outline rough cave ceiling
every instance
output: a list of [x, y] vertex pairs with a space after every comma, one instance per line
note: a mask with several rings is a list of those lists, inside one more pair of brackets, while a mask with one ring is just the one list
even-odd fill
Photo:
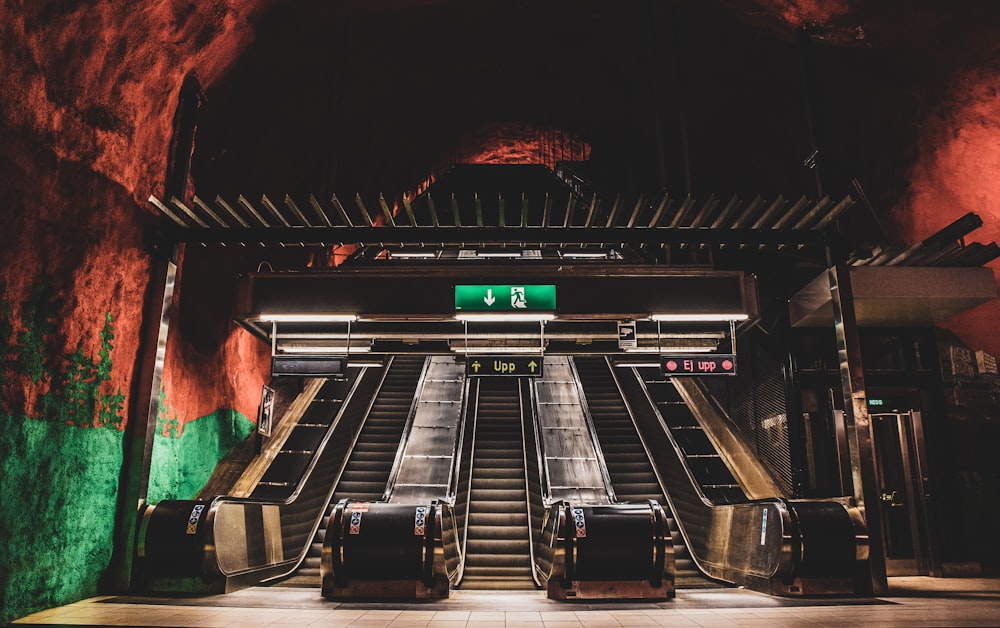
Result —
[[945, 134], [962, 124], [948, 119], [957, 107], [972, 105], [988, 120], [994, 113], [1000, 4], [987, 0], [944, 3], [927, 0], [784, 0], [650, 1], [459, 2], [450, 0], [348, 2], [255, 0], [194, 3], [160, 0], [129, 4], [52, 1], [6, 4], [1, 69], [7, 78], [2, 115], [11, 127], [29, 129], [60, 157], [81, 162], [126, 187], [140, 203], [161, 186], [170, 124], [181, 80], [189, 72], [197, 73], [208, 99], [202, 108], [193, 174], [199, 192], [399, 191], [413, 186], [458, 152], [531, 152], [524, 147], [491, 145], [487, 129], [521, 125], [509, 138], [559, 130], [587, 141], [595, 171], [611, 188], [707, 193], [815, 193], [815, 173], [801, 164], [817, 147], [820, 180], [835, 194], [857, 176], [880, 211], [889, 212], [904, 197], [922, 145], [939, 125]]
[[[763, 0], [756, 2], [584, 2], [370, 3], [363, 10], [344, 3], [276, 3], [261, 11], [255, 22], [255, 39], [222, 78], [206, 86], [193, 173], [199, 193], [296, 193], [337, 191], [394, 194], [413, 187], [490, 124], [519, 124], [527, 136], [556, 129], [582, 137], [592, 148], [592, 170], [606, 187], [626, 191], [666, 189], [703, 195], [711, 193], [816, 194], [816, 172], [802, 164], [815, 148], [823, 191], [846, 192], [851, 179], [858, 178], [884, 211], [900, 196], [917, 153], [917, 130], [954, 70], [973, 58], [997, 11], [984, 2], [962, 3], [964, 11], [929, 8], [929, 3]], [[481, 150], [502, 153], [486, 137]], [[510, 140], [505, 150], [520, 150]]]
[[[588, 142], [593, 175], [606, 187], [628, 192], [665, 189], [680, 195], [689, 184], [695, 196], [816, 193], [815, 171], [802, 164], [815, 148], [824, 191], [837, 196], [857, 177], [896, 238], [915, 243], [971, 210], [987, 223], [973, 237], [983, 243], [1000, 238], [1000, 3], [990, 0], [679, 0], [508, 2], [408, 1], [216, 0], [200, 3], [162, 0], [128, 3], [7, 0], [0, 26], [0, 73], [6, 77], [0, 111], [5, 134], [120, 184], [144, 211], [151, 193], [162, 194], [171, 124], [181, 82], [190, 71], [198, 74], [207, 100], [202, 106], [192, 174], [198, 194], [397, 193], [415, 186], [457, 154], [527, 155], [553, 129]], [[992, 307], [971, 324], [993, 329], [997, 307]]]

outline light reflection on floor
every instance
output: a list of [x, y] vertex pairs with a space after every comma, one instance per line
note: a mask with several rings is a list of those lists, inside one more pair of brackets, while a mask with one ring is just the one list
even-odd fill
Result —
[[456, 591], [450, 599], [425, 602], [330, 602], [321, 597], [317, 588], [256, 587], [221, 596], [182, 598], [159, 598], [128, 596], [99, 597], [29, 615], [14, 623], [32, 625], [174, 626], [193, 627], [331, 626], [412, 628], [428, 626], [463, 628], [573, 628], [652, 626], [927, 626], [1000, 626], [1000, 578], [943, 579], [920, 577], [889, 578], [889, 594], [878, 598], [778, 598], [740, 589], [680, 589], [671, 601], [556, 602], [546, 599], [544, 592], [500, 591]]

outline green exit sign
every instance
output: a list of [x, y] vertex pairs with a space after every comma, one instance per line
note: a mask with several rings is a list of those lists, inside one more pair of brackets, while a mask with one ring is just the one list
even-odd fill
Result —
[[556, 285], [455, 285], [455, 310], [471, 312], [550, 312], [556, 310]]

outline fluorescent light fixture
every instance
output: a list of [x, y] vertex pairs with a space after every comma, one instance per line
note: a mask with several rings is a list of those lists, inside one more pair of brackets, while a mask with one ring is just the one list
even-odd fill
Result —
[[349, 366], [354, 367], [380, 368], [384, 366], [383, 362], [379, 360], [373, 360], [363, 361], [353, 360], [349, 362]]
[[357, 320], [357, 315], [353, 314], [303, 314], [261, 314], [259, 320], [262, 322], [274, 322], [278, 323], [282, 322], [299, 323], [326, 322], [353, 322]]
[[451, 349], [457, 353], [466, 354], [491, 354], [495, 355], [518, 354], [531, 354], [542, 355], [542, 348], [537, 346], [453, 346]]
[[672, 346], [664, 346], [660, 347], [652, 346], [642, 346], [644, 347], [629, 348], [623, 349], [627, 353], [651, 354], [662, 353], [660, 354], [682, 353], [705, 353], [717, 350], [715, 346], [686, 346], [682, 347]]
[[503, 258], [507, 259], [530, 258], [542, 258], [542, 251], [537, 249], [505, 250], [487, 250], [463, 249], [458, 251], [457, 259], [474, 259]]
[[741, 321], [747, 320], [750, 317], [745, 313], [694, 313], [690, 314], [654, 314], [650, 317], [653, 321], [672, 322], [718, 322]]
[[368, 353], [372, 350], [369, 343], [359, 343], [358, 345], [344, 346], [327, 346], [315, 345], [285, 346], [279, 347], [279, 352], [283, 354], [305, 354], [328, 355], [343, 355], [359, 353]]
[[609, 257], [608, 252], [564, 252], [560, 254], [565, 258], [576, 259], [604, 259]]
[[555, 315], [551, 313], [502, 313], [480, 312], [472, 312], [468, 313], [457, 313], [455, 316], [456, 320], [474, 322], [533, 322], [550, 321], [554, 319]]
[[389, 252], [389, 258], [408, 259], [431, 259], [437, 257], [437, 253], [433, 252]]

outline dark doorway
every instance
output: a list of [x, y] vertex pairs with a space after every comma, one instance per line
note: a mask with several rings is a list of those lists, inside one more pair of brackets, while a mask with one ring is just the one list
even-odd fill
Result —
[[882, 411], [872, 408], [871, 423], [879, 487], [881, 498], [879, 505], [885, 547], [887, 575], [928, 575], [930, 570], [930, 551], [928, 540], [925, 496], [928, 479], [920, 412], [915, 410], [900, 410]]

